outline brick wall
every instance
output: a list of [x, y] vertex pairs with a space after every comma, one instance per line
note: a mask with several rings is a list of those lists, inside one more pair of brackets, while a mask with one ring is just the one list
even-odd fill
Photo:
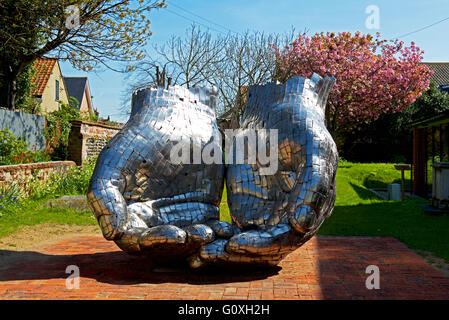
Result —
[[55, 174], [61, 174], [65, 173], [68, 169], [76, 165], [73, 161], [51, 161], [53, 162], [48, 162], [24, 164], [0, 166], [0, 186], [6, 187], [14, 182], [22, 191], [27, 192], [27, 184], [33, 177], [37, 177], [39, 180], [44, 182], [50, 175]]
[[98, 155], [106, 144], [121, 128], [119, 128], [103, 124], [80, 121], [73, 121], [70, 134], [69, 133], [68, 152], [68, 159], [73, 161], [78, 165], [82, 165], [84, 160], [98, 156]]

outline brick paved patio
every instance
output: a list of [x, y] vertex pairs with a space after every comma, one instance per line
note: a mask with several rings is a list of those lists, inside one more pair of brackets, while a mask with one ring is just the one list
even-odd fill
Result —
[[[0, 299], [449, 299], [449, 279], [426, 263], [423, 259], [394, 238], [386, 237], [316, 237], [286, 258], [277, 269], [252, 272], [228, 272], [194, 274], [182, 269], [176, 270], [160, 269], [153, 272], [148, 264], [121, 252], [114, 244], [96, 236], [80, 236], [75, 238], [61, 241], [51, 246], [34, 251], [0, 251]], [[368, 275], [364, 273], [367, 266], [373, 264], [380, 267], [380, 290], [366, 290], [365, 281]], [[66, 290], [66, 269], [67, 265], [77, 265], [80, 269], [80, 289]]]

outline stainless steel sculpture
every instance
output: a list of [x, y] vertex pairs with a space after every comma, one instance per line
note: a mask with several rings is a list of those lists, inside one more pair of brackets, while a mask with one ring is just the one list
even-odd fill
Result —
[[132, 254], [142, 254], [150, 256], [156, 261], [183, 259], [188, 261], [192, 269], [212, 265], [274, 265], [313, 236], [324, 221], [332, 212], [335, 199], [335, 178], [338, 161], [336, 146], [325, 126], [324, 114], [327, 97], [335, 80], [314, 75], [311, 79], [296, 77], [283, 84], [271, 83], [264, 86], [252, 86], [248, 92], [246, 109], [242, 121], [242, 128], [247, 130], [278, 129], [278, 169], [274, 175], [262, 175], [259, 158], [255, 164], [247, 161], [252, 148], [247, 142], [244, 162], [239, 164], [232, 159], [227, 167], [226, 178], [228, 198], [233, 224], [219, 221], [219, 207], [224, 179], [224, 167], [223, 163], [175, 164], [170, 160], [170, 152], [181, 139], [190, 138], [193, 148], [203, 148], [208, 143], [220, 141], [214, 110], [217, 91], [205, 89], [186, 89], [178, 87], [140, 90], [133, 95], [133, 114], [124, 128], [108, 144], [99, 157], [88, 191], [88, 199], [106, 239], [114, 240], [120, 248]]
[[[334, 84], [334, 79], [323, 79], [315, 73], [310, 80], [295, 76], [284, 84], [270, 83], [264, 86], [254, 86], [249, 89], [246, 108], [241, 125], [242, 129], [278, 129], [278, 153], [279, 157], [278, 170], [275, 175], [260, 175], [261, 165], [237, 164], [235, 160], [227, 168], [226, 180], [227, 184], [228, 202], [233, 220], [241, 231], [228, 240], [218, 240], [203, 246], [195, 261], [198, 266], [210, 263], [218, 264], [223, 263], [274, 265], [313, 236], [324, 221], [332, 212], [336, 196], [335, 179], [338, 163], [338, 153], [334, 142], [325, 125], [325, 108], [328, 96]], [[255, 150], [248, 150], [245, 157], [250, 154]]]
[[114, 241], [123, 250], [132, 254], [143, 254], [151, 256], [157, 261], [162, 261], [188, 257], [200, 248], [202, 244], [210, 242], [218, 234], [229, 228], [228, 224], [219, 221], [219, 207], [223, 186], [224, 164], [205, 165], [201, 164], [173, 164], [170, 160], [170, 151], [176, 143], [187, 137], [191, 139], [194, 147], [201, 147], [219, 134], [214, 111], [216, 100], [217, 90], [199, 89], [188, 90], [181, 87], [171, 87], [168, 91], [160, 87], [146, 89], [136, 92], [133, 96], [131, 117], [122, 130], [110, 140], [99, 156], [90, 184], [87, 196], [91, 207], [96, 216], [105, 238]]

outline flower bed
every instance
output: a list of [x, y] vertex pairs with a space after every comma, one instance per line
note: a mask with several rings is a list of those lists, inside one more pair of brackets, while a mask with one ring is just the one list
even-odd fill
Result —
[[66, 173], [71, 168], [76, 166], [73, 161], [54, 161], [50, 162], [46, 162], [0, 166], [0, 186], [3, 188], [7, 188], [11, 185], [15, 185], [23, 192], [27, 193], [27, 183], [31, 180], [36, 179], [43, 183], [53, 175]]

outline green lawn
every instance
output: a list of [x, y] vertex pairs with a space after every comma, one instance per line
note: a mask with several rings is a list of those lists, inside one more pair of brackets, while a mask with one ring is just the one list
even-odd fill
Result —
[[[404, 202], [383, 201], [366, 189], [370, 187], [385, 187], [388, 183], [400, 181], [400, 172], [394, 169], [393, 164], [368, 164], [340, 163], [337, 175], [337, 198], [334, 213], [323, 225], [319, 232], [319, 234], [349, 236], [359, 235], [372, 236], [392, 236], [403, 242], [411, 248], [430, 251], [449, 262], [449, 215], [437, 217], [425, 215], [419, 204], [424, 201], [408, 199]], [[36, 225], [48, 222], [77, 225], [93, 225], [97, 223], [91, 212], [81, 212], [69, 209], [48, 208], [42, 207], [46, 200], [27, 200], [25, 206], [12, 212], [5, 212], [0, 218], [0, 237], [13, 233], [22, 225]], [[220, 209], [220, 219], [231, 222], [225, 188]]]
[[[400, 181], [400, 172], [394, 169], [394, 164], [369, 164], [341, 163], [337, 173], [337, 198], [333, 215], [324, 223], [319, 232], [324, 235], [351, 236], [392, 236], [406, 244], [410, 248], [430, 251], [449, 262], [449, 216], [427, 216], [419, 204], [426, 201], [408, 199], [404, 202], [385, 201], [378, 198], [366, 188], [386, 188], [387, 184]], [[223, 201], [220, 210], [222, 220], [230, 221], [227, 205]], [[410, 179], [407, 173], [405, 179]]]
[[12, 212], [7, 212], [2, 215], [0, 219], [0, 237], [6, 236], [17, 231], [20, 226], [30, 226], [50, 222], [65, 225], [96, 225], [97, 221], [94, 217], [92, 212], [88, 211], [82, 212], [70, 209], [50, 208], [43, 207], [45, 200], [36, 201], [28, 200], [24, 207]]

